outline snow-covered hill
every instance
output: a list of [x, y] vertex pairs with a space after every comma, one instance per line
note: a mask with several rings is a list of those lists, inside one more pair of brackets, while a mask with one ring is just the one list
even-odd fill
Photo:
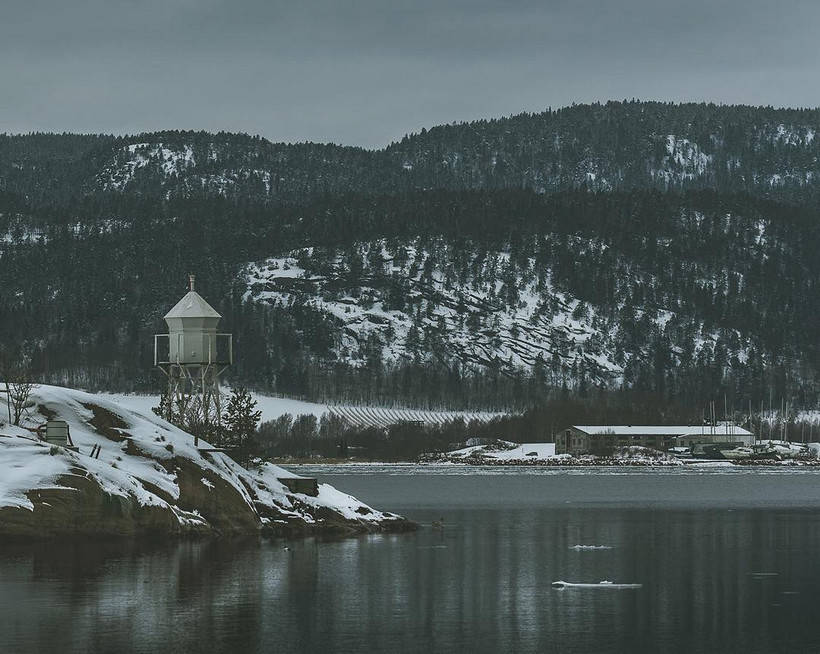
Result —
[[[193, 437], [147, 411], [132, 409], [97, 395], [57, 387], [41, 386], [34, 389], [30, 414], [21, 427], [0, 423], [0, 536], [47, 536], [77, 534], [127, 535], [145, 533], [174, 534], [197, 533], [258, 533], [291, 534], [327, 531], [354, 532], [404, 528], [408, 524], [401, 518], [371, 508], [323, 483], [316, 497], [291, 491], [279, 480], [296, 476], [269, 463], [246, 470], [222, 453], [202, 451], [194, 446]], [[48, 418], [68, 421], [71, 437], [78, 451], [42, 442], [27, 428], [42, 425]], [[98, 446], [99, 456], [90, 456]]]
[[[544, 363], [559, 357], [562, 365], [577, 365], [583, 359], [604, 378], [615, 378], [621, 369], [595, 339], [599, 317], [591, 310], [578, 312], [578, 299], [552, 288], [548, 273], [539, 278], [519, 276], [508, 286], [500, 282], [482, 283], [480, 274], [461, 284], [433, 263], [429, 252], [409, 244], [401, 262], [389, 251], [379, 252], [381, 271], [368, 271], [369, 285], [359, 287], [357, 294], [335, 291], [346, 272], [346, 262], [339, 258], [321, 272], [300, 267], [311, 260], [312, 249], [250, 265], [246, 269], [247, 297], [260, 302], [307, 301], [335, 318], [341, 324], [338, 357], [352, 365], [364, 365], [374, 346], [379, 348], [378, 356], [385, 361], [409, 360], [422, 352], [459, 361], [466, 366], [488, 366], [497, 362], [513, 368], [532, 367], [539, 356]], [[475, 261], [484, 270], [505, 263], [506, 253], [494, 252], [490, 261]], [[393, 308], [392, 284], [407, 288], [402, 308]], [[442, 335], [441, 352], [432, 344], [425, 345], [425, 336], [431, 333]], [[367, 267], [371, 246], [366, 246], [361, 264]], [[517, 301], [511, 306], [503, 294], [515, 292]], [[550, 316], [544, 309], [548, 301]]]
[[212, 143], [196, 154], [190, 143], [170, 144], [158, 141], [129, 144], [117, 151], [96, 177], [95, 185], [107, 191], [126, 191], [136, 178], [166, 186], [177, 195], [202, 192], [219, 195], [224, 195], [244, 189], [260, 190], [265, 194], [271, 193], [271, 170], [256, 169], [235, 161], [225, 161], [225, 151], [216, 143]]
[[[337, 326], [336, 354], [340, 361], [361, 367], [374, 357], [385, 363], [420, 360], [457, 363], [466, 370], [494, 368], [503, 371], [531, 371], [559, 385], [565, 379], [572, 386], [580, 378], [604, 385], [620, 384], [631, 358], [646, 354], [639, 346], [630, 351], [627, 330], [638, 324], [644, 336], [670, 334], [690, 319], [655, 305], [627, 307], [624, 299], [603, 309], [582, 301], [554, 283], [552, 269], [531, 257], [523, 265], [512, 262], [509, 251], [461, 250], [442, 239], [414, 239], [402, 242], [380, 240], [337, 252], [307, 248], [245, 266], [244, 274], [247, 300], [275, 304], [305, 303], [330, 316]], [[696, 357], [713, 348], [720, 335], [699, 325], [687, 326], [692, 334], [690, 355]], [[582, 258], [589, 251], [605, 251], [607, 245], [591, 240], [575, 239], [574, 247]], [[735, 334], [742, 357], [745, 346], [741, 334]], [[677, 335], [669, 339], [683, 346]]]

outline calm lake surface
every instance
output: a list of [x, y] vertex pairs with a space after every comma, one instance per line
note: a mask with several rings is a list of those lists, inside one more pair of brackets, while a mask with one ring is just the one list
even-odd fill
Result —
[[[295, 472], [314, 475], [380, 508], [402, 513], [424, 525], [416, 534], [364, 537], [334, 542], [189, 542], [171, 545], [60, 543], [24, 547], [0, 545], [0, 652], [488, 652], [820, 652], [820, 473], [811, 470], [711, 469], [661, 470], [464, 468], [405, 466], [293, 466]], [[640, 583], [640, 589], [553, 589], [554, 581]], [[577, 550], [576, 545], [605, 546], [612, 549]], [[443, 532], [429, 526], [443, 518]]]

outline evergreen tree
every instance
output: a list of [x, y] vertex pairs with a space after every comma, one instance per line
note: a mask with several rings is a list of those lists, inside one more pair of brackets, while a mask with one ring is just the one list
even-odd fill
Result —
[[257, 450], [253, 441], [262, 413], [261, 411], [256, 409], [257, 403], [247, 389], [243, 387], [233, 389], [226, 405], [223, 416], [222, 423], [224, 435], [222, 444], [234, 449], [235, 455], [240, 463], [247, 463]]

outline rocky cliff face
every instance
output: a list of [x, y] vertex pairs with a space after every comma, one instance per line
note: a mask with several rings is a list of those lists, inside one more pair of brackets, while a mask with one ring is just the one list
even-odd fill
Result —
[[[243, 535], [261, 533], [274, 536], [321, 534], [337, 535], [410, 529], [413, 525], [399, 516], [376, 510], [327, 485], [319, 484], [317, 496], [293, 492], [280, 480], [294, 475], [273, 465], [261, 463], [246, 470], [221, 452], [202, 452], [193, 446], [193, 437], [155, 416], [141, 414], [86, 393], [44, 386], [35, 390], [31, 412], [24, 426], [33, 427], [50, 418], [68, 421], [72, 439], [79, 451], [39, 441], [28, 429], [6, 425], [0, 426], [0, 537], [125, 536]], [[95, 445], [101, 450], [98, 458], [90, 456]]]

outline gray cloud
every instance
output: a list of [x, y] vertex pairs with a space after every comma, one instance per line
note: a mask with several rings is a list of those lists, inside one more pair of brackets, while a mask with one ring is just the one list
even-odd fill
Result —
[[786, 0], [776, 3], [753, 0], [550, 0], [413, 0], [310, 1], [222, 0], [0, 0], [0, 131], [21, 132], [36, 130], [124, 133], [169, 128], [219, 129], [260, 133], [273, 140], [317, 140], [378, 147], [424, 126], [612, 98], [691, 100], [801, 106], [820, 105], [820, 44], [816, 37], [820, 6], [815, 0]]

